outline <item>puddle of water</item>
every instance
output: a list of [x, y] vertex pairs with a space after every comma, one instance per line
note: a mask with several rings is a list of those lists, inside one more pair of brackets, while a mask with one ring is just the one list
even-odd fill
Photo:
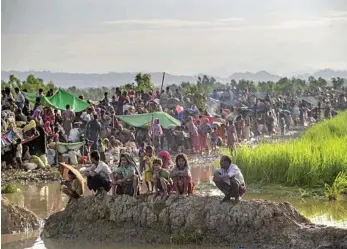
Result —
[[[302, 214], [308, 218], [314, 223], [342, 227], [347, 228], [347, 202], [342, 202], [330, 203], [323, 200], [309, 198], [302, 200], [298, 198], [289, 197], [285, 194], [281, 196], [279, 194], [265, 193], [259, 193], [259, 189], [249, 189], [244, 199], [266, 199], [279, 202], [289, 202]], [[56, 212], [60, 211], [65, 207], [68, 200], [67, 196], [61, 193], [61, 185], [58, 183], [47, 183], [49, 184], [30, 185], [22, 186], [22, 192], [11, 194], [3, 194], [13, 203], [27, 208], [35, 213], [43, 219]], [[7, 249], [22, 249], [26, 248], [43, 249], [56, 249], [77, 248], [90, 249], [98, 247], [104, 249], [118, 248], [123, 249], [132, 249], [139, 248], [138, 245], [124, 244], [118, 244], [106, 245], [108, 244], [97, 245], [80, 241], [70, 242], [72, 241], [52, 241], [48, 240], [42, 241], [39, 236], [40, 231], [12, 235], [1, 235], [1, 247]], [[210, 181], [212, 169], [208, 167], [193, 170], [193, 179], [195, 183]], [[170, 248], [175, 249], [185, 249], [202, 248], [200, 249], [214, 248], [214, 245], [202, 247], [198, 245], [184, 246], [158, 245], [160, 246], [145, 246], [141, 245], [141, 248], [148, 249], [166, 249]], [[201, 194], [213, 196], [214, 195], [220, 196], [222, 193], [211, 184], [201, 184], [199, 190]], [[228, 247], [232, 249], [237, 247]], [[91, 194], [87, 190], [87, 194]]]

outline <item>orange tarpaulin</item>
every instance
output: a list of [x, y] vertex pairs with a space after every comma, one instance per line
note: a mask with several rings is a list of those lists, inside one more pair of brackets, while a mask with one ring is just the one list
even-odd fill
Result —
[[69, 170], [73, 172], [75, 175], [77, 179], [78, 179], [82, 186], [82, 194], [84, 194], [85, 188], [85, 180], [80, 171], [76, 169], [72, 166], [64, 163], [60, 163], [60, 165], [59, 169], [62, 176], [65, 180], [69, 180], [68, 173]]

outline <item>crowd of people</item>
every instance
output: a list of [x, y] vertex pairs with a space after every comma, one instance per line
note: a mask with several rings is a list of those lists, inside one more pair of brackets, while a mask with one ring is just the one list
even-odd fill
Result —
[[[101, 161], [99, 153], [96, 151], [91, 152], [92, 165], [83, 172], [87, 178], [87, 185], [98, 197], [102, 197], [112, 189], [112, 196], [123, 195], [127, 195], [136, 197], [140, 195], [143, 175], [147, 188], [147, 194], [153, 194], [154, 199], [160, 196], [163, 200], [170, 194], [174, 194], [178, 197], [186, 197], [194, 193], [194, 185], [187, 155], [182, 152], [176, 156], [175, 162], [167, 161], [168, 152], [163, 151], [157, 156], [153, 155], [154, 150], [151, 146], [147, 146], [145, 150], [145, 155], [143, 159], [145, 166], [144, 174], [139, 170], [135, 161], [132, 156], [126, 153], [121, 154], [118, 167], [113, 171], [105, 162]], [[246, 187], [243, 175], [237, 165], [233, 164], [229, 156], [222, 156], [220, 160], [220, 167], [215, 172], [213, 176], [213, 181], [225, 196], [222, 200], [222, 202], [230, 201], [232, 197], [235, 203], [239, 201], [246, 191]], [[65, 188], [62, 191], [70, 197], [69, 204], [78, 199], [82, 194], [82, 182], [78, 181], [74, 173], [69, 170], [69, 181], [64, 181]]]
[[[138, 195], [141, 182], [145, 183], [148, 193], [166, 196], [171, 192], [184, 196], [192, 194], [194, 190], [187, 154], [192, 153], [208, 153], [220, 146], [226, 146], [233, 149], [242, 142], [261, 135], [284, 134], [296, 126], [312, 123], [321, 118], [321, 110], [327, 119], [336, 114], [334, 107], [347, 105], [345, 94], [334, 95], [323, 92], [318, 96], [323, 96], [316, 105], [289, 94], [281, 96], [272, 97], [268, 94], [261, 98], [254, 92], [229, 87], [223, 91], [222, 98], [216, 90], [211, 97], [237, 100], [233, 106], [226, 106], [227, 100], [210, 112], [200, 110], [189, 100], [189, 96], [184, 96], [178, 87], [173, 94], [168, 86], [166, 90], [151, 92], [122, 91], [117, 87], [115, 94], [110, 98], [107, 92], [100, 101], [85, 100], [84, 96], [79, 96], [80, 100], [88, 102], [88, 108], [79, 112], [74, 112], [68, 102], [65, 110], [54, 109], [42, 101], [42, 97], [55, 95], [52, 88], [45, 95], [43, 90], [39, 89], [35, 103], [30, 103], [23, 94], [27, 90], [15, 88], [13, 93], [9, 87], [2, 90], [2, 115], [1, 126], [3, 135], [9, 131], [21, 132], [8, 148], [13, 156], [7, 157], [6, 163], [12, 167], [23, 168], [23, 162], [32, 156], [44, 156], [47, 152], [47, 144], [76, 142], [76, 128], [78, 132], [77, 141], [85, 142], [81, 151], [81, 161], [94, 164], [85, 173], [88, 180], [88, 187], [96, 192], [111, 191], [114, 195], [123, 194]], [[244, 181], [241, 173], [237, 166], [232, 164], [229, 157], [221, 157], [221, 169], [212, 177], [217, 187], [221, 189], [228, 199], [232, 197], [239, 198], [245, 191]], [[163, 128], [159, 119], [155, 119], [147, 126], [135, 128], [120, 120], [120, 115], [134, 115], [163, 111], [181, 121], [181, 126]], [[128, 153], [122, 152], [118, 158], [118, 166], [113, 170], [107, 165], [106, 154], [128, 146], [134, 149]], [[26, 141], [36, 139], [43, 142], [33, 148], [27, 148]], [[173, 99], [177, 100], [176, 104], [170, 107], [167, 103]], [[133, 158], [136, 150], [140, 168]], [[178, 154], [173, 163], [170, 153]], [[2, 149], [2, 155], [6, 152]]]

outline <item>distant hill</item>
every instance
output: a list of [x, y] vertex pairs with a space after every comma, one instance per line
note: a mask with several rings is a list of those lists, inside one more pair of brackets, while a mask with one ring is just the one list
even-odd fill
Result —
[[[47, 82], [51, 81], [55, 83], [55, 85], [66, 88], [71, 86], [75, 86], [79, 88], [98, 87], [104, 86], [107, 87], [115, 87], [126, 84], [134, 82], [134, 78], [137, 73], [117, 73], [115, 72], [103, 74], [93, 74], [71, 73], [58, 72], [42, 71], [29, 71], [25, 72], [15, 71], [2, 71], [1, 80], [8, 81], [10, 75], [14, 75], [22, 80], [26, 79], [28, 75], [32, 74], [36, 77], [40, 78]], [[184, 81], [195, 82], [197, 81], [198, 76], [173, 75], [166, 72], [165, 77], [164, 85], [179, 84]], [[163, 73], [159, 72], [153, 72], [149, 74], [151, 74], [152, 82], [156, 85], [161, 85]], [[229, 79], [224, 79], [219, 77], [215, 77], [217, 81], [227, 83]]]
[[331, 78], [336, 77], [334, 78], [338, 77], [347, 79], [347, 71], [340, 70], [324, 69], [325, 70], [320, 70], [312, 74], [307, 74], [309, 73], [304, 74], [294, 75], [275, 75], [265, 71], [261, 71], [254, 73], [248, 72], [240, 73], [240, 72], [232, 74], [229, 79], [233, 79], [237, 81], [242, 79], [247, 80], [251, 80], [256, 82], [263, 81], [277, 81], [282, 77], [290, 77], [288, 78], [294, 77], [307, 80], [310, 76], [312, 76], [316, 78], [321, 77], [327, 80], [331, 80]]
[[[38, 71], [29, 71], [25, 72], [15, 71], [2, 71], [1, 80], [8, 81], [10, 75], [14, 75], [24, 81], [30, 73], [31, 74], [42, 79], [46, 82], [52, 81], [58, 86], [68, 88], [66, 87], [75, 86], [79, 88], [98, 87], [104, 86], [109, 87], [114, 87], [134, 82], [135, 73], [117, 73], [115, 72], [103, 74], [66, 73], [62, 72]], [[214, 76], [217, 81], [224, 83], [230, 82], [231, 78], [237, 81], [243, 79], [248, 80], [252, 80], [256, 82], [261, 81], [276, 81], [285, 76], [275, 75], [264, 71], [260, 71], [255, 73], [247, 72], [240, 72], [232, 74], [229, 78], [216, 77]], [[184, 81], [195, 82], [197, 81], [198, 75], [175, 75], [166, 73], [165, 80], [165, 85], [175, 84], [179, 84]], [[347, 78], [347, 71], [339, 71], [328, 69], [324, 69], [312, 74], [316, 78], [321, 77], [329, 80], [333, 77]], [[155, 85], [160, 85], [162, 80], [162, 72], [153, 72], [151, 73], [152, 80]], [[311, 75], [309, 74], [302, 74], [295, 77], [306, 79]]]
[[260, 72], [253, 73], [249, 72], [241, 73], [235, 73], [230, 76], [230, 80], [231, 79], [238, 81], [243, 79], [246, 80], [251, 80], [256, 82], [261, 81], [277, 81], [282, 77], [280, 76], [271, 74], [265, 71], [258, 71]]
[[323, 69], [325, 70], [320, 70], [313, 74], [314, 77], [316, 78], [321, 77], [330, 80], [331, 78], [338, 77], [347, 79], [347, 71], [341, 70]]

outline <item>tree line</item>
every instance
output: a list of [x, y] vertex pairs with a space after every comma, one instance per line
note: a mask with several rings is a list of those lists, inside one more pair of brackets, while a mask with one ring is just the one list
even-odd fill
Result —
[[[311, 76], [306, 80], [295, 78], [291, 78], [283, 77], [276, 82], [272, 81], [260, 82], [256, 82], [248, 80], [241, 80], [237, 81], [233, 80], [226, 84], [217, 81], [214, 77], [210, 77], [206, 75], [202, 75], [197, 78], [197, 82], [183, 82], [179, 85], [173, 84], [168, 87], [173, 91], [180, 89], [184, 96], [189, 96], [198, 106], [204, 108], [207, 96], [211, 94], [216, 89], [221, 89], [233, 88], [239, 90], [248, 90], [268, 93], [273, 94], [297, 93], [307, 91], [313, 91], [319, 88], [323, 89], [329, 85], [328, 81], [320, 77], [316, 78]], [[13, 75], [10, 76], [8, 81], [2, 81], [2, 89], [8, 87], [12, 90], [16, 87], [22, 90], [26, 89], [29, 92], [36, 92], [40, 89], [42, 89], [46, 92], [50, 89], [56, 90], [59, 88], [52, 82], [45, 83], [42, 79], [38, 78], [33, 75], [29, 75], [26, 80], [22, 81]], [[83, 89], [72, 86], [64, 90], [76, 96], [80, 96], [83, 95], [85, 99], [97, 100], [101, 100], [106, 92], [110, 93], [110, 96], [114, 95], [116, 91], [116, 87], [109, 87], [87, 88]], [[139, 73], [135, 76], [133, 84], [125, 84], [119, 87], [121, 91], [131, 90], [149, 92], [154, 92], [161, 89], [153, 85], [150, 74], [145, 74]], [[346, 79], [337, 77], [331, 79], [331, 87], [337, 90], [345, 90]]]

